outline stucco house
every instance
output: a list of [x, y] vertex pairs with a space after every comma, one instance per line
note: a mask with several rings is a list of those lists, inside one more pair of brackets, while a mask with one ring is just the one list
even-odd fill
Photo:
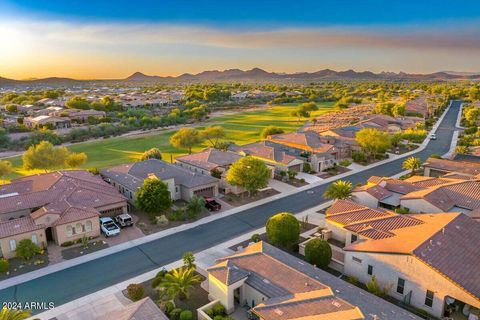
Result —
[[39, 115], [41, 116], [32, 117], [28, 117], [24, 118], [24, 125], [30, 128], [37, 128], [46, 126], [50, 126], [55, 129], [65, 128], [69, 128], [71, 125], [71, 120], [67, 118], [62, 117], [58, 117], [46, 115]]
[[370, 229], [369, 233], [377, 235], [363, 237], [345, 247], [345, 264], [344, 273], [355, 277], [365, 284], [374, 276], [389, 295], [406, 304], [423, 310], [437, 318], [460, 319], [478, 319], [480, 312], [480, 256], [477, 251], [480, 244], [480, 224], [462, 213], [440, 213], [438, 214], [415, 214], [404, 217], [418, 222], [403, 225], [388, 223], [393, 226], [388, 232], [384, 231], [385, 223], [374, 225], [368, 224], [365, 228]]
[[231, 186], [226, 180], [226, 174], [231, 165], [238, 160], [242, 158], [242, 156], [232, 151], [224, 151], [212, 148], [208, 148], [200, 152], [178, 157], [175, 160], [177, 165], [188, 169], [194, 172], [199, 172], [206, 175], [212, 175], [212, 173], [216, 171], [220, 176], [219, 189], [226, 194], [231, 193], [238, 194], [246, 191], [244, 189], [238, 186]]
[[131, 204], [135, 204], [135, 195], [137, 191], [143, 184], [145, 179], [150, 178], [157, 178], [166, 183], [170, 192], [172, 200], [177, 200], [181, 199], [186, 201], [190, 200], [193, 195], [207, 197], [216, 197], [218, 193], [219, 179], [213, 177], [199, 172], [192, 171], [178, 165], [170, 164], [164, 161], [155, 159], [151, 159], [117, 166], [101, 170], [100, 174], [106, 181], [112, 185], [122, 194], [126, 197]]
[[285, 171], [291, 171], [300, 172], [303, 168], [304, 160], [300, 159], [295, 156], [288, 153], [277, 146], [266, 141], [260, 141], [262, 142], [257, 142], [240, 146], [235, 145], [230, 147], [232, 151], [236, 152], [242, 156], [251, 156], [263, 161], [271, 171], [273, 177], [276, 172]]
[[60, 245], [68, 241], [74, 241], [84, 237], [96, 236], [100, 235], [99, 220], [99, 215], [110, 215], [127, 212], [127, 202], [125, 198], [100, 178], [82, 170], [73, 170], [71, 171], [60, 171], [30, 176], [14, 180], [9, 184], [2, 185], [0, 189], [0, 243], [1, 255], [6, 258], [14, 257], [17, 244], [21, 239], [30, 239], [39, 246], [44, 247], [50, 242]]
[[216, 264], [208, 269], [208, 278], [209, 298], [224, 305], [228, 313], [232, 313], [235, 309], [248, 306], [253, 314], [263, 320], [324, 319], [358, 319], [407, 320], [420, 319], [411, 313], [346, 282], [273, 246], [261, 241], [250, 245], [246, 248], [230, 256], [218, 259]]

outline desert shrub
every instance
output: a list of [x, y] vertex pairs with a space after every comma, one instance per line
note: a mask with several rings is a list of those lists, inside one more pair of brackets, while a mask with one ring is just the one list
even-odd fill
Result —
[[9, 269], [9, 261], [6, 259], [0, 259], [0, 272], [7, 272]]
[[169, 314], [171, 320], [180, 320], [180, 314], [181, 314], [183, 310], [179, 308], [176, 308], [172, 310]]
[[145, 293], [144, 292], [144, 288], [139, 284], [129, 284], [127, 288], [128, 297], [133, 301], [137, 301], [143, 298]]
[[367, 157], [365, 153], [359, 151], [356, 151], [352, 152], [352, 158], [354, 162], [359, 163], [365, 163], [367, 161]]
[[388, 291], [387, 288], [381, 286], [375, 276], [372, 276], [371, 280], [370, 281], [366, 283], [367, 290], [371, 293], [380, 297], [382, 297], [386, 295]]
[[16, 249], [16, 253], [17, 257], [18, 257], [28, 260], [35, 256], [35, 255], [40, 253], [42, 250], [35, 244], [29, 239], [24, 239], [19, 242], [19, 243]]
[[180, 320], [191, 320], [193, 319], [193, 315], [191, 311], [189, 310], [185, 310], [180, 313]]
[[257, 243], [255, 242], [259, 242], [261, 239], [259, 234], [253, 234], [251, 237], [251, 241]]
[[157, 273], [154, 279], [151, 284], [152, 288], [157, 288], [160, 283], [163, 279], [166, 273], [167, 275], [168, 271], [164, 269], [163, 269]]
[[402, 133], [403, 140], [404, 139], [410, 141], [410, 142], [419, 143], [423, 142], [427, 135], [427, 131], [426, 130], [418, 129], [414, 129], [410, 128], [406, 130]]
[[169, 301], [165, 302], [164, 306], [164, 310], [166, 314], [170, 314], [173, 309], [175, 309], [175, 305], [172, 301]]
[[312, 170], [311, 165], [308, 163], [304, 163], [303, 166], [303, 170], [301, 170], [305, 173], [310, 173]]
[[475, 126], [471, 126], [473, 127], [469, 127], [464, 130], [464, 133], [467, 134], [472, 134], [476, 133], [478, 128]]
[[347, 282], [348, 282], [354, 285], [358, 285], [359, 281], [357, 277], [353, 276], [349, 276], [351, 275], [347, 276]]
[[395, 209], [395, 212], [399, 214], [407, 214], [409, 213], [409, 209], [407, 208], [399, 208]]
[[218, 303], [212, 307], [213, 315], [216, 316], [220, 315], [221, 316], [225, 315], [225, 308], [222, 304]]
[[346, 167], [350, 166], [352, 162], [346, 159], [345, 159], [339, 162], [340, 167], [341, 166]]

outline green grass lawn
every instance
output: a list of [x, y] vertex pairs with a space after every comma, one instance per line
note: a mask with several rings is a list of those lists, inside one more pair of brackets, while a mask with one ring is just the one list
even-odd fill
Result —
[[[169, 139], [174, 132], [162, 132], [153, 135], [134, 137], [112, 138], [100, 141], [78, 144], [68, 148], [74, 152], [85, 152], [88, 156], [88, 161], [82, 168], [101, 168], [136, 161], [146, 149], [157, 147], [162, 151], [163, 159], [169, 161], [180, 155], [186, 154], [187, 150], [176, 149], [170, 146]], [[290, 112], [297, 105], [286, 105], [284, 106], [275, 106], [261, 110], [241, 112], [230, 115], [221, 116], [210, 121], [207, 125], [219, 125], [224, 127], [227, 133], [227, 140], [232, 141], [238, 144], [244, 144], [256, 141], [260, 139], [259, 134], [262, 129], [269, 125], [279, 126], [287, 132], [296, 130], [303, 124], [303, 120], [300, 122], [290, 116]], [[10, 159], [14, 168], [14, 172], [6, 178], [12, 179], [20, 176], [34, 174], [42, 171], [26, 171], [22, 169], [22, 162], [20, 156]], [[318, 111], [313, 112], [311, 116], [317, 116], [333, 110], [333, 103], [320, 103]], [[206, 144], [195, 146], [194, 151], [199, 151], [206, 147]]]

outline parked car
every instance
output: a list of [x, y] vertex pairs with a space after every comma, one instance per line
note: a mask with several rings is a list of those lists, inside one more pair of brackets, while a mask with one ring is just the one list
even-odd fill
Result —
[[221, 208], [221, 204], [216, 201], [215, 199], [211, 198], [205, 198], [205, 207], [210, 211], [219, 211]]
[[432, 140], [436, 140], [437, 138], [436, 139], [436, 135], [437, 134], [433, 133], [430, 135], [430, 139]]
[[108, 217], [101, 217], [100, 220], [100, 224], [101, 232], [105, 234], [106, 237], [109, 237], [114, 236], [120, 234], [120, 229], [115, 223], [112, 218]]
[[114, 217], [114, 222], [121, 228], [129, 227], [134, 225], [132, 217], [128, 214], [124, 213], [126, 214], [117, 215], [119, 216]]

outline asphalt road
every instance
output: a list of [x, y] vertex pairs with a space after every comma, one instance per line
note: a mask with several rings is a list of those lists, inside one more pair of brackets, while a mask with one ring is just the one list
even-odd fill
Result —
[[[159, 267], [180, 259], [183, 253], [187, 251], [197, 252], [231, 239], [249, 231], [262, 227], [270, 216], [280, 211], [299, 212], [318, 205], [326, 200], [322, 196], [327, 185], [321, 185], [305, 191], [288, 196], [188, 230], [184, 231], [126, 250], [20, 284], [0, 291], [0, 301], [31, 302], [53, 302], [57, 306]], [[461, 102], [455, 100], [442, 122], [437, 131], [437, 140], [431, 141], [423, 151], [419, 151], [415, 156], [425, 160], [432, 154], [443, 154], [448, 152], [455, 127], [458, 112]], [[354, 184], [365, 182], [371, 175], [390, 176], [403, 171], [401, 167], [404, 159], [399, 159], [350, 176], [345, 180], [349, 180]]]

